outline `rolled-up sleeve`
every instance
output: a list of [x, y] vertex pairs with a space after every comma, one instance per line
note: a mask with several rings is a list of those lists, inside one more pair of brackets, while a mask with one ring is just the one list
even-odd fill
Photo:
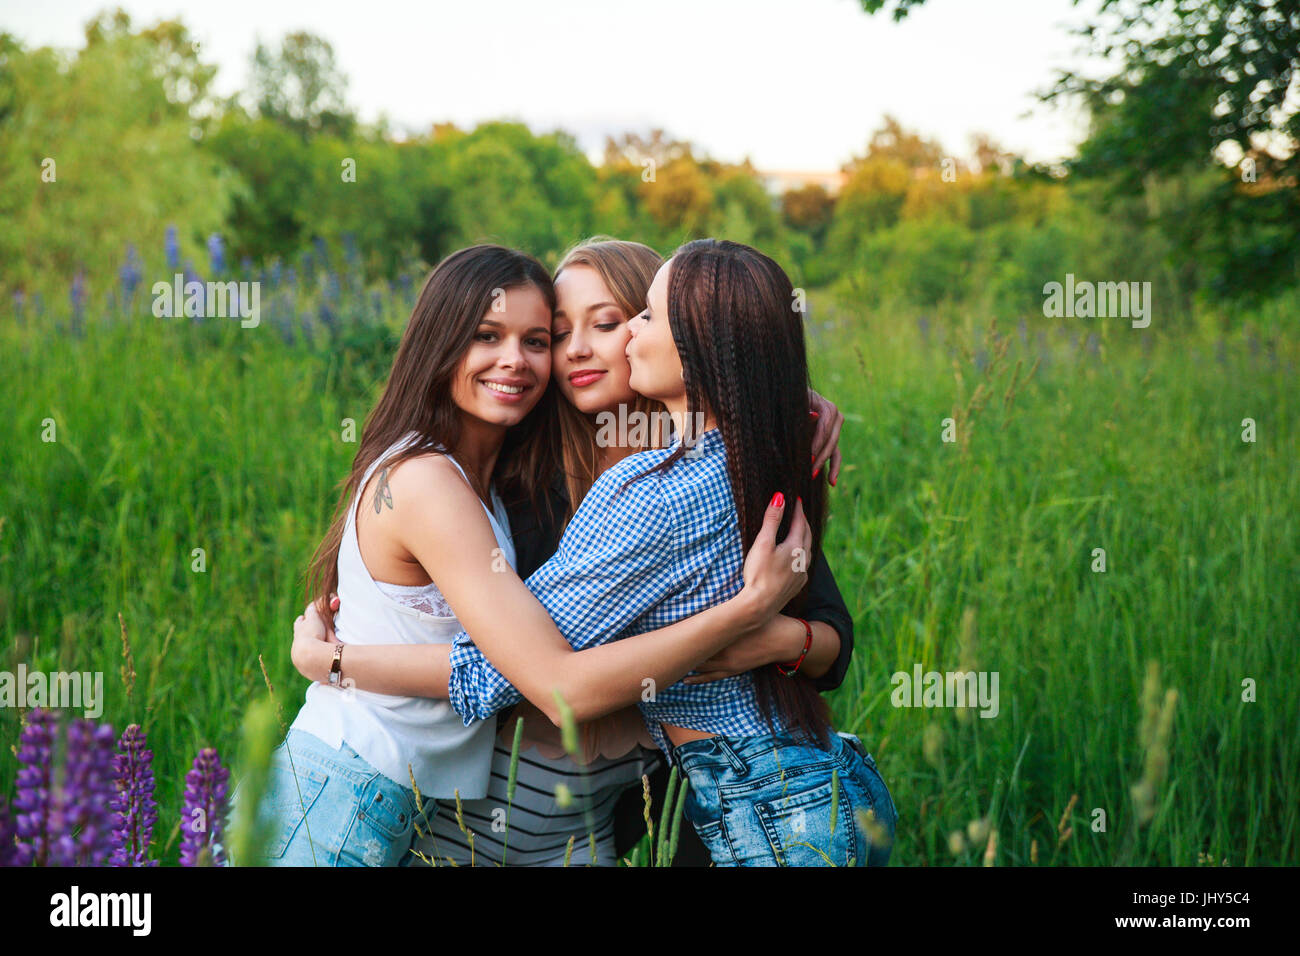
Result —
[[[577, 651], [624, 636], [632, 624], [671, 593], [679, 576], [673, 572], [677, 554], [673, 516], [665, 504], [657, 474], [636, 480], [621, 492], [619, 487], [634, 471], [620, 466], [608, 469], [597, 481], [566, 528], [557, 552], [524, 582], [543, 606], [569, 644]], [[495, 665], [484, 656], [464, 630], [454, 637], [450, 660], [449, 701], [466, 722], [486, 718], [523, 699]], [[535, 639], [534, 635], [520, 635], [519, 640]]]

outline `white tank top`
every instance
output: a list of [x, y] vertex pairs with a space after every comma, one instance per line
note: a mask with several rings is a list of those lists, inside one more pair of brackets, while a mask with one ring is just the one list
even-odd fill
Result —
[[[339, 689], [313, 681], [292, 727], [309, 732], [336, 749], [344, 742], [389, 779], [409, 788], [412, 773], [423, 797], [452, 798], [458, 790], [462, 798], [475, 799], [486, 797], [498, 721], [474, 721], [468, 728], [446, 700], [377, 694], [350, 687]], [[359, 552], [355, 524], [357, 504], [356, 495], [350, 504], [338, 559], [340, 609], [335, 619], [336, 634], [344, 644], [449, 643], [463, 628], [433, 584], [416, 588], [429, 605], [447, 613], [434, 615], [418, 609], [386, 593], [368, 572]], [[516, 560], [505, 507], [493, 487], [490, 492], [493, 508], [484, 507], [504, 560], [514, 569]], [[366, 471], [358, 488], [358, 496], [378, 466], [417, 438], [413, 432], [394, 444]], [[447, 455], [463, 476], [465, 470]]]

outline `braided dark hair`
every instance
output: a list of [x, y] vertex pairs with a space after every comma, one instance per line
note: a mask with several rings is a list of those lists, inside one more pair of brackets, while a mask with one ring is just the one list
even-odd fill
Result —
[[[687, 423], [710, 411], [716, 421], [726, 449], [727, 466], [744, 549], [749, 550], [759, 532], [770, 496], [779, 490], [791, 504], [800, 497], [813, 535], [813, 555], [820, 548], [826, 502], [824, 484], [811, 476], [813, 430], [808, 407], [809, 382], [802, 316], [794, 307], [795, 292], [787, 275], [776, 262], [749, 246], [725, 240], [703, 239], [686, 243], [673, 254], [668, 280], [667, 317], [682, 365], [687, 401]], [[830, 723], [827, 706], [806, 676], [785, 677], [769, 666], [753, 672], [759, 703], [770, 726], [775, 712], [789, 730], [825, 746]], [[669, 468], [687, 452], [685, 440], [667, 459], [628, 481]], [[796, 615], [807, 603], [807, 587], [786, 608]], [[778, 532], [778, 541], [788, 532], [793, 508], [788, 506]]]

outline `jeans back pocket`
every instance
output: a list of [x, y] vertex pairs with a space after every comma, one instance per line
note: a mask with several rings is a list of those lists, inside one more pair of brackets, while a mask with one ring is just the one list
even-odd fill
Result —
[[347, 866], [389, 867], [401, 865], [407, 858], [414, 839], [414, 808], [404, 789], [381, 774], [377, 775], [359, 791], [355, 822], [340, 847], [338, 865]]
[[852, 803], [842, 780], [837, 781], [840, 789], [837, 800], [832, 796], [832, 780], [796, 793], [754, 802], [754, 806], [778, 866], [846, 866], [851, 860], [860, 864], [857, 829], [854, 824]]
[[413, 829], [413, 810], [403, 789], [380, 774], [363, 792], [362, 802], [358, 816], [376, 830], [378, 834], [394, 841], [409, 837]]

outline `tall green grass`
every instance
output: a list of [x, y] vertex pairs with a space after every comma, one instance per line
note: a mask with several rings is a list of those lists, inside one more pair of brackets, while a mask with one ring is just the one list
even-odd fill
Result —
[[[1300, 855], [1300, 695], [1292, 672], [1300, 626], [1296, 342], [1201, 332], [1171, 339], [1104, 320], [1076, 320], [1063, 331], [1039, 316], [991, 336], [989, 318], [931, 316], [924, 332], [909, 312], [866, 315], [813, 295], [814, 385], [845, 411], [843, 472], [833, 492], [825, 549], [857, 626], [851, 673], [831, 699], [838, 729], [857, 733], [876, 757], [900, 812], [895, 864], [1194, 864], [1203, 858], [1234, 865], [1294, 863]], [[7, 326], [0, 330], [6, 434], [0, 445], [0, 668], [104, 671], [107, 721], [143, 724], [157, 756], [160, 843], [174, 846], [188, 757], [205, 744], [233, 753], [245, 711], [268, 693], [256, 656], [261, 653], [288, 717], [305, 687], [288, 660], [292, 621], [302, 608], [301, 576], [356, 447], [341, 440], [342, 419], [362, 423], [391, 357], [382, 335], [334, 345], [286, 344], [269, 325], [144, 319], [105, 326], [92, 321], [81, 339]], [[891, 673], [922, 669], [998, 671], [1001, 713], [990, 720], [962, 710], [893, 707]], [[0, 708], [0, 792], [13, 793], [18, 712]], [[124, 624], [137, 674], [130, 695], [120, 678]], [[1140, 824], [1133, 791], [1146, 773], [1151, 816]], [[1143, 710], [1159, 709], [1175, 690], [1168, 733]], [[1257, 422], [1258, 441], [1242, 443], [1242, 418]], [[1094, 548], [1106, 549], [1106, 573], [1091, 572]], [[942, 442], [943, 418], [955, 418], [957, 442]], [[41, 441], [44, 419], [54, 419], [58, 441]], [[1249, 678], [1257, 700], [1241, 700]], [[200, 547], [207, 569], [192, 570]]]

